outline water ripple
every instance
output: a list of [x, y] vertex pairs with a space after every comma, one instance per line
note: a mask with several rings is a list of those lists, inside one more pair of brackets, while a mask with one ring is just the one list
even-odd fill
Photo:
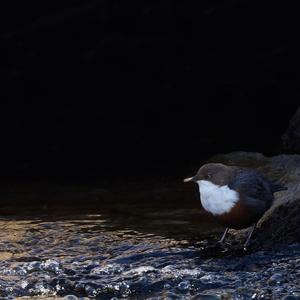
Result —
[[2, 230], [0, 234], [0, 297], [5, 299], [20, 297], [62, 297], [72, 300], [84, 297], [102, 299], [118, 299], [122, 298], [137, 299], [279, 299], [285, 296], [299, 293], [300, 267], [300, 245], [296, 244], [276, 252], [259, 252], [240, 256], [216, 257], [207, 255], [203, 256], [196, 246], [183, 240], [131, 230], [117, 229], [104, 226], [107, 222], [99, 216], [82, 219], [48, 221], [42, 220], [14, 221], [2, 219], [0, 223]]

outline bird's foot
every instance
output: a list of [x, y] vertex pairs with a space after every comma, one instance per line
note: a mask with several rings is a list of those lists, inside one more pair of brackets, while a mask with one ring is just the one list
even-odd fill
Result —
[[220, 241], [220, 240], [216, 242], [215, 246], [218, 250], [219, 249], [223, 252], [224, 252], [228, 251], [231, 247], [232, 246], [231, 243], [223, 241]]
[[225, 245], [229, 246], [232, 244], [230, 243], [225, 241], [221, 239], [222, 240], [219, 240], [215, 243], [218, 245], [223, 246], [227, 246]]
[[251, 244], [249, 241], [243, 244], [243, 249], [244, 251], [248, 251], [251, 246]]

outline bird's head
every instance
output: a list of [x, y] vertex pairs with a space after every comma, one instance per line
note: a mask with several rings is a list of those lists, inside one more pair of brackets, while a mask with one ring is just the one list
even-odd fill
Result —
[[203, 165], [198, 171], [195, 176], [187, 178], [184, 179], [184, 182], [194, 182], [199, 184], [202, 181], [208, 181], [215, 184], [216, 185], [221, 186], [226, 185], [232, 180], [233, 172], [233, 167], [230, 167], [220, 163], [210, 163]]

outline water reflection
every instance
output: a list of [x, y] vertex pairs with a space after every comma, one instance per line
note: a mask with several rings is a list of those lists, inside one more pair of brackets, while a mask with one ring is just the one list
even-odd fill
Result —
[[293, 245], [276, 253], [268, 252], [253, 253], [237, 257], [233, 255], [219, 258], [204, 254], [199, 251], [199, 244], [194, 244], [195, 237], [200, 243], [205, 237], [198, 230], [212, 224], [207, 220], [199, 218], [199, 212], [192, 209], [144, 212], [142, 219], [140, 214], [127, 215], [123, 213], [103, 211], [103, 213], [68, 214], [64, 213], [60, 215], [58, 211], [50, 217], [42, 214], [30, 217], [1, 218], [0, 224], [0, 297], [8, 299], [25, 296], [49, 297], [54, 296], [68, 296], [68, 300], [82, 297], [105, 299], [129, 298], [134, 299], [192, 299], [207, 299], [203, 295], [210, 295], [211, 299], [238, 299], [279, 299], [285, 295], [299, 292], [300, 266], [300, 245]]

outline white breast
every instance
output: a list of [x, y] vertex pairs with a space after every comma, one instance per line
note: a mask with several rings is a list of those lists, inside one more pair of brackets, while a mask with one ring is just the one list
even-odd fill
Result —
[[199, 184], [200, 197], [203, 208], [214, 215], [220, 215], [229, 212], [231, 209], [239, 199], [239, 194], [235, 191], [230, 189], [227, 185], [223, 186], [219, 186], [214, 184], [209, 181], [201, 180], [196, 182]]

